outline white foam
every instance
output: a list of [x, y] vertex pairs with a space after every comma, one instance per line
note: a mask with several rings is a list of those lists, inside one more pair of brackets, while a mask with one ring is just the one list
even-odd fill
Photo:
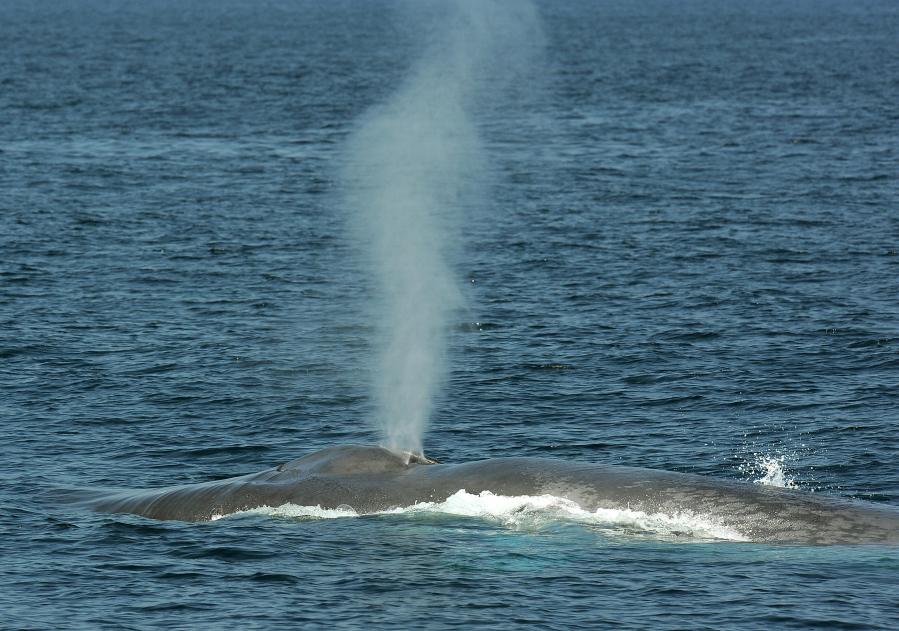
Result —
[[[744, 541], [749, 540], [739, 532], [720, 523], [712, 517], [685, 511], [674, 514], [654, 513], [625, 509], [602, 509], [587, 511], [571, 500], [550, 495], [528, 496], [504, 496], [485, 491], [475, 494], [461, 490], [441, 502], [421, 502], [408, 507], [395, 508], [375, 514], [399, 515], [440, 514], [483, 519], [514, 530], [537, 530], [553, 524], [568, 523], [579, 523], [609, 535], [647, 536], [663, 539], [716, 540]], [[342, 506], [336, 509], [324, 509], [319, 506], [303, 506], [286, 504], [276, 507], [263, 507], [235, 514], [251, 514], [304, 519], [327, 519], [357, 517], [358, 513], [350, 507]]]
[[357, 517], [360, 515], [351, 507], [344, 505], [334, 509], [326, 509], [319, 506], [304, 506], [292, 504], [284, 504], [276, 507], [265, 506], [249, 510], [233, 513], [233, 515], [247, 515], [251, 514], [262, 515], [277, 517], [301, 519], [305, 518], [322, 519], [332, 519], [352, 517]]

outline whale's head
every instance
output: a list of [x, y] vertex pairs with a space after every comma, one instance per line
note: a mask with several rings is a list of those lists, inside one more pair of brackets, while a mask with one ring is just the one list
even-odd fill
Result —
[[436, 463], [424, 456], [408, 452], [398, 452], [380, 446], [362, 445], [339, 445], [317, 451], [279, 466], [278, 471], [295, 471], [311, 474], [346, 475], [380, 474], [401, 472], [413, 466]]

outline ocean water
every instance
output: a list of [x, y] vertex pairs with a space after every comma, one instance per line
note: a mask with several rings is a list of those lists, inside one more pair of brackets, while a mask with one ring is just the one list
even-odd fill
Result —
[[[444, 503], [369, 517], [302, 506], [260, 510], [195, 525], [93, 513], [53, 500], [55, 488], [167, 486], [251, 473], [333, 444], [378, 441], [370, 383], [376, 325], [368, 311], [374, 286], [348, 228], [341, 171], [359, 118], [394, 93], [446, 17], [442, 5], [380, 1], [5, 1], [0, 4], [0, 538], [0, 628], [23, 629], [536, 627], [642, 629], [796, 628], [891, 629], [899, 628], [899, 550], [886, 547], [786, 547], [732, 541], [678, 516], [592, 515], [557, 499], [458, 494]], [[470, 112], [481, 139], [484, 187], [459, 217], [461, 237], [452, 266], [464, 298], [447, 323], [446, 374], [423, 442], [426, 453], [447, 463], [520, 454], [649, 467], [774, 484], [899, 506], [899, 55], [899, 6], [889, 1], [595, 2], [539, 2], [543, 41], [529, 71], [507, 77], [503, 98], [484, 99]]]

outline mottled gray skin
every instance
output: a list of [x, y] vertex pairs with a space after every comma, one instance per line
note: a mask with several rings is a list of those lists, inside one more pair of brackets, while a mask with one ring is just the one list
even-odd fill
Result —
[[219, 481], [152, 490], [111, 493], [90, 502], [97, 511], [139, 514], [150, 518], [197, 521], [261, 506], [279, 506], [286, 503], [327, 508], [349, 505], [360, 513], [370, 513], [426, 501], [442, 501], [462, 488], [471, 494], [487, 490], [499, 495], [532, 495], [549, 494], [573, 500], [586, 509], [626, 509], [670, 515], [687, 512], [708, 517], [751, 541], [794, 544], [899, 543], [899, 509], [792, 490], [656, 470], [535, 458], [499, 458], [455, 465], [441, 464], [397, 454], [381, 447], [348, 445], [327, 448], [263, 472]]

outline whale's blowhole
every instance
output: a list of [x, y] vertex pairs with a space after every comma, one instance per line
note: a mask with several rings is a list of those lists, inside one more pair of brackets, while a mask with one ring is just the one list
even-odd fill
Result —
[[359, 445], [344, 445], [324, 449], [278, 466], [277, 471], [301, 471], [307, 473], [338, 475], [350, 475], [379, 474], [400, 472], [410, 467], [420, 465], [435, 464], [437, 463], [421, 454], [410, 452], [397, 452], [381, 446]]

